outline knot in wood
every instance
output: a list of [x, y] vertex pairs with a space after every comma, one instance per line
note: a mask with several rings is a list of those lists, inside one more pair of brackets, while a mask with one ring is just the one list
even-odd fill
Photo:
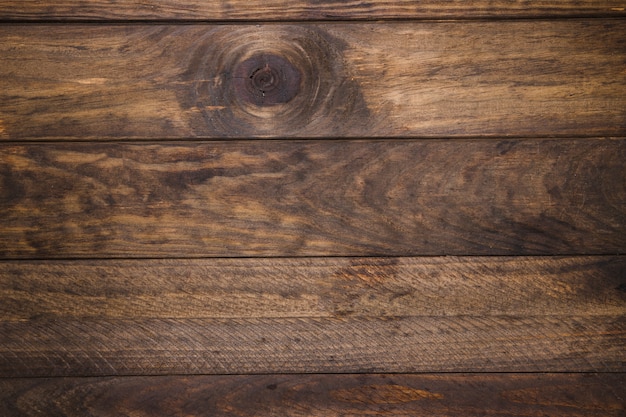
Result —
[[256, 55], [240, 63], [235, 70], [233, 81], [236, 93], [243, 100], [258, 106], [271, 106], [289, 102], [299, 93], [302, 76], [300, 71], [286, 59], [277, 55]]
[[191, 124], [195, 134], [209, 136], [336, 136], [345, 131], [355, 133], [355, 129], [371, 133], [363, 120], [370, 120], [369, 111], [358, 86], [344, 66], [346, 61], [343, 52], [347, 45], [321, 29], [306, 25], [273, 25], [250, 26], [226, 26], [207, 31], [197, 43], [195, 51], [190, 54], [189, 67], [184, 76], [191, 88], [179, 93], [181, 107], [194, 109]]

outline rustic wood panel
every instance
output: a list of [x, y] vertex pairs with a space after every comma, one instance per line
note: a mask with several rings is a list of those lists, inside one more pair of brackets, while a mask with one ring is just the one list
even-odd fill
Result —
[[626, 246], [626, 139], [556, 139], [552, 140], [282, 141], [248, 141], [169, 144], [63, 143], [21, 145], [5, 144], [0, 150], [0, 256], [4, 258], [78, 258], [108, 257], [293, 256], [415, 255], [624, 254]]
[[239, 21], [256, 20], [268, 21], [287, 20], [317, 20], [416, 19], [508, 17], [530, 17], [623, 16], [626, 5], [624, 0], [569, 0], [565, 1], [551, 0], [515, 1], [495, 0], [404, 0], [398, 1], [376, 0], [366, 2], [322, 0], [268, 0], [261, 2], [234, 0], [226, 2], [219, 0], [161, 0], [157, 2], [142, 2], [135, 0], [92, 0], [88, 2], [76, 0], [57, 0], [52, 2], [27, 1], [0, 1], [0, 20], [162, 20], [172, 19], [185, 20], [218, 21], [233, 20]]
[[0, 28], [0, 140], [68, 138], [79, 139], [270, 137], [364, 137], [521, 136], [532, 137], [578, 135], [587, 136], [624, 135], [626, 131], [626, 27], [621, 20], [601, 19], [586, 21], [565, 19], [552, 21], [440, 22], [274, 25], [7, 25]]
[[574, 312], [566, 316], [507, 316], [403, 317], [375, 318], [361, 317], [322, 318], [144, 319], [70, 319], [58, 318], [0, 322], [0, 377], [204, 374], [419, 372], [522, 372], [626, 371], [626, 315], [582, 316]]
[[421, 375], [391, 374], [351, 375], [292, 375], [128, 377], [32, 379], [0, 379], [0, 412], [7, 417], [19, 416], [30, 417], [148, 416], [153, 417], [178, 415], [217, 416], [310, 416], [314, 417], [372, 415], [411, 417], [427, 416], [456, 417], [460, 416], [475, 417], [489, 415], [508, 417], [530, 416], [577, 417], [623, 417], [626, 380], [624, 374], [477, 374]]
[[534, 316], [560, 314], [611, 315], [626, 314], [626, 257], [436, 257], [432, 258], [348, 258], [144, 260], [28, 261], [0, 262], [0, 317], [5, 321], [44, 317], [102, 318], [106, 319], [127, 318], [338, 317], [500, 315]]

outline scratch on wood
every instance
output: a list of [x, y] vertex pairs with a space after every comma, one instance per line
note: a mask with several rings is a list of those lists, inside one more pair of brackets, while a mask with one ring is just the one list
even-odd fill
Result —
[[[563, 386], [557, 386], [537, 388], [526, 388], [502, 393], [502, 397], [512, 402], [535, 405], [554, 407], [568, 407], [573, 408], [580, 407], [579, 400], [563, 394]], [[591, 397], [583, 408], [589, 410], [601, 410], [606, 411], [621, 410], [622, 408], [619, 404], [611, 403], [606, 404], [594, 401]]]
[[417, 389], [399, 385], [370, 385], [349, 389], [341, 389], [331, 392], [331, 396], [336, 400], [350, 403], [373, 404], [398, 404], [427, 399], [434, 400], [439, 400], [445, 397], [439, 393], [432, 393], [428, 391]]
[[79, 79], [74, 81], [78, 83], [78, 84], [89, 85], [100, 85], [104, 84], [109, 80], [106, 78], [87, 78], [85, 79]]

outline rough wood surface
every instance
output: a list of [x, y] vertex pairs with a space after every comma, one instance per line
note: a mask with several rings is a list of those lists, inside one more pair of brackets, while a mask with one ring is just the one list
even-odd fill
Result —
[[267, 21], [290, 20], [437, 19], [443, 18], [526, 17], [562, 17], [623, 16], [626, 8], [626, 2], [622, 0], [569, 0], [565, 1], [551, 0], [516, 1], [496, 0], [402, 0], [398, 1], [376, 0], [365, 2], [356, 1], [316, 0], [266, 0], [262, 2], [254, 2], [239, 0], [164, 0], [148, 2], [133, 0], [92, 0], [88, 2], [76, 0], [57, 0], [49, 2], [24, 0], [20, 1], [0, 1], [0, 20], [161, 20], [176, 19], [210, 21], [234, 20], [238, 21], [257, 20]]
[[92, 143], [4, 144], [0, 151], [0, 256], [4, 258], [43, 258], [297, 256], [443, 255], [622, 254], [626, 251], [626, 140], [620, 139], [529, 140], [267, 141], [149, 144]]
[[519, 136], [530, 137], [575, 135], [598, 136], [626, 134], [626, 27], [620, 19], [597, 19], [586, 21], [565, 19], [552, 21], [440, 22], [274, 25], [7, 25], [0, 28], [0, 140], [68, 138], [81, 139], [267, 137], [366, 137]]
[[375, 374], [351, 375], [290, 375], [125, 377], [33, 379], [0, 379], [0, 411], [4, 417], [76, 417], [107, 416], [162, 417], [175, 415], [248, 417], [283, 416], [340, 417], [374, 415], [405, 417], [446, 417], [495, 415], [505, 417], [623, 417], [626, 380], [625, 374], [458, 374], [436, 375]]
[[573, 313], [566, 316], [523, 316], [388, 317], [201, 319], [87, 319], [41, 318], [29, 320], [0, 322], [0, 377], [211, 374], [416, 372], [626, 372], [626, 315], [584, 316]]
[[146, 260], [28, 261], [0, 262], [0, 317], [5, 321], [35, 318], [195, 318], [276, 317], [353, 317], [495, 315], [513, 315], [522, 316], [583, 314], [588, 315], [626, 315], [626, 257], [436, 257], [432, 258], [349, 258]]

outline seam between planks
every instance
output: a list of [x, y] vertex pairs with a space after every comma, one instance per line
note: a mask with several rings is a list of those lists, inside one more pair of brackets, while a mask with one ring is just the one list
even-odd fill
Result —
[[490, 16], [464, 16], [460, 15], [442, 18], [438, 17], [431, 18], [425, 17], [408, 17], [358, 18], [335, 18], [331, 17], [325, 18], [303, 19], [243, 19], [239, 18], [227, 19], [192, 19], [188, 18], [180, 19], [83, 19], [63, 18], [27, 19], [23, 18], [17, 19], [0, 19], [0, 25], [79, 25], [83, 24], [106, 25], [117, 25], [121, 26], [128, 25], [200, 25], [204, 24], [215, 25], [296, 24], [351, 24], [374, 23], [394, 23], [427, 22], [431, 23], [468, 22], [542, 21], [563, 20], [616, 19], [626, 19], [626, 11], [616, 11], [612, 13], [587, 13], [570, 15], [546, 14], [535, 16], [516, 16], [512, 15]]

